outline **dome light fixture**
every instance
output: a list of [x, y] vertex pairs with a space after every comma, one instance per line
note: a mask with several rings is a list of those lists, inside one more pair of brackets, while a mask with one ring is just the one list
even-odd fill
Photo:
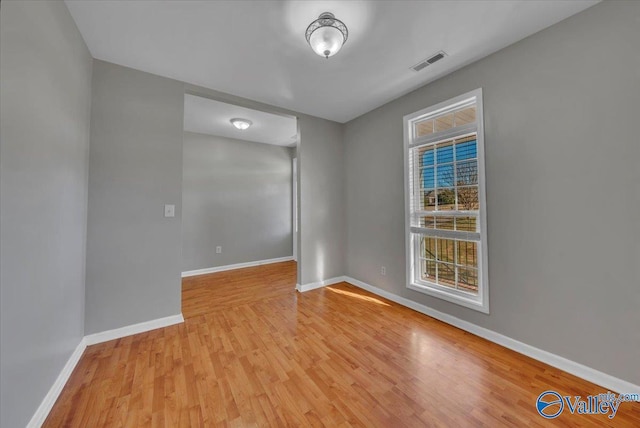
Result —
[[230, 122], [233, 126], [239, 130], [245, 130], [249, 128], [252, 124], [252, 121], [251, 121], [247, 119], [238, 118], [234, 118], [230, 120]]
[[312, 22], [307, 28], [305, 35], [307, 41], [316, 54], [328, 58], [336, 54], [347, 40], [348, 36], [348, 30], [345, 24], [341, 21], [335, 18], [333, 14], [329, 12], [320, 14], [319, 18]]

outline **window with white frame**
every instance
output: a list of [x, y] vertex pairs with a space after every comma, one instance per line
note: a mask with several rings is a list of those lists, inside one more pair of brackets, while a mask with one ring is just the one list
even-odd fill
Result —
[[404, 117], [405, 143], [406, 223], [407, 245], [407, 287], [431, 295], [484, 312], [489, 313], [488, 293], [484, 162], [484, 147], [482, 101], [482, 90], [478, 89], [466, 94], [409, 115]]

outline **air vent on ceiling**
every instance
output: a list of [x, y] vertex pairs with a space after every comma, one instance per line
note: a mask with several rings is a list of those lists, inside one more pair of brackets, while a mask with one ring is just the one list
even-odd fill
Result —
[[430, 65], [442, 59], [447, 55], [444, 51], [439, 52], [411, 67], [415, 72], [420, 71]]

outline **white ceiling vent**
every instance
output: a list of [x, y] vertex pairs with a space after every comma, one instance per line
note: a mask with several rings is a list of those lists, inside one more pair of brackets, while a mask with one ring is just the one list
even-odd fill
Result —
[[416, 72], [420, 71], [430, 65], [442, 59], [447, 55], [444, 51], [439, 52], [411, 67]]

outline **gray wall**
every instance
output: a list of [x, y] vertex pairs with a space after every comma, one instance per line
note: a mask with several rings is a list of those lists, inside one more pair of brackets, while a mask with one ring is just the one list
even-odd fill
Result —
[[[292, 149], [285, 147], [201, 134], [185, 132], [183, 153], [182, 234], [182, 270], [186, 271], [247, 262], [292, 256]], [[215, 254], [216, 246], [222, 246], [222, 254]]]
[[[388, 291], [634, 383], [640, 385], [640, 329], [640, 228], [637, 221], [640, 210], [640, 149], [637, 126], [640, 110], [640, 57], [636, 52], [640, 35], [640, 2], [604, 2], [480, 61], [349, 122], [345, 127], [347, 225], [347, 274]], [[405, 285], [402, 116], [482, 86], [484, 91], [490, 298], [490, 316], [406, 289]], [[387, 266], [387, 277], [379, 276], [381, 265]]]
[[84, 274], [87, 192], [87, 176], [92, 58], [63, 2], [2, 2], [0, 17], [0, 142], [0, 168], [1, 316], [0, 370], [1, 386], [0, 427], [19, 427], [27, 424], [83, 336], [84, 328]]
[[344, 181], [342, 124], [302, 114], [239, 97], [192, 85], [185, 85], [188, 93], [263, 111], [298, 117], [299, 142], [297, 148], [298, 170], [298, 219], [299, 223], [298, 246], [298, 283], [306, 284], [343, 275], [345, 270], [345, 233]]
[[345, 252], [344, 157], [344, 149], [342, 135], [343, 126], [335, 122], [302, 116], [299, 121], [301, 142], [298, 150], [298, 161], [300, 190], [299, 199], [301, 208], [300, 217], [300, 255], [302, 262], [299, 267], [298, 284], [308, 284], [343, 275], [345, 271]]
[[[94, 64], [92, 103], [87, 242], [86, 310], [86, 334], [93, 333], [181, 313], [181, 203], [182, 181], [183, 83], [97, 60]], [[176, 204], [175, 218], [164, 218], [164, 204]]]

